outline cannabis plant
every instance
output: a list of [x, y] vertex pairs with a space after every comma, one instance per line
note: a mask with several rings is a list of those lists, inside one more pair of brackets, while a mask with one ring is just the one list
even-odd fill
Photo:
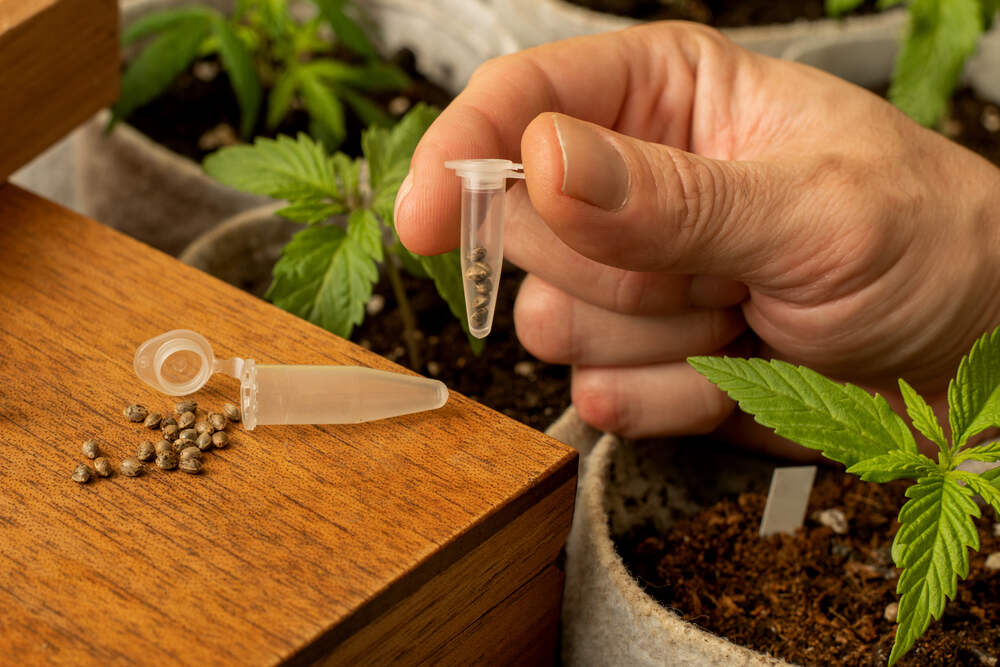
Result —
[[[310, 118], [310, 133], [318, 137], [332, 150], [345, 138], [345, 103], [365, 125], [390, 125], [392, 118], [366, 95], [403, 89], [410, 83], [407, 76], [395, 66], [378, 60], [374, 47], [358, 24], [349, 15], [345, 0], [312, 0], [318, 15], [302, 22], [292, 16], [287, 0], [239, 0], [229, 18], [211, 7], [198, 4], [151, 13], [122, 32], [123, 46], [145, 38], [153, 38], [128, 65], [122, 77], [120, 98], [112, 108], [110, 127], [159, 95], [196, 60], [217, 54], [240, 107], [240, 133], [247, 140], [260, 124], [265, 90], [267, 94], [266, 126], [273, 131], [282, 122], [298, 99]], [[333, 56], [338, 48], [358, 62], [349, 63]]]
[[[413, 149], [438, 112], [419, 103], [391, 129], [371, 127], [362, 134], [363, 161], [338, 153], [330, 156], [321, 145], [302, 133], [298, 137], [258, 138], [253, 145], [226, 147], [205, 158], [204, 169], [217, 180], [238, 189], [288, 202], [277, 214], [307, 226], [292, 237], [273, 269], [273, 281], [265, 296], [279, 306], [346, 338], [364, 318], [365, 306], [379, 277], [379, 264], [384, 265], [408, 331], [404, 335], [412, 366], [419, 366], [414, 337], [415, 322], [399, 275], [399, 268], [430, 279], [465, 328], [464, 296], [458, 251], [435, 256], [414, 255], [400, 243], [395, 232], [393, 212], [396, 193], [409, 168]], [[469, 338], [474, 350], [480, 349], [481, 341]]]
[[956, 377], [950, 382], [947, 393], [951, 439], [947, 439], [930, 405], [902, 378], [898, 384], [913, 427], [938, 446], [936, 461], [920, 453], [911, 430], [880, 395], [872, 395], [851, 384], [838, 384], [807, 368], [775, 360], [692, 357], [688, 363], [739, 403], [740, 408], [779, 434], [846, 466], [847, 471], [868, 482], [886, 482], [898, 479], [913, 479], [898, 517], [900, 526], [892, 545], [892, 558], [901, 571], [897, 586], [900, 597], [897, 632], [889, 660], [890, 666], [907, 653], [933, 620], [940, 618], [947, 600], [955, 597], [957, 578], [969, 575], [968, 548], [979, 549], [979, 539], [974, 520], [982, 515], [974, 497], [978, 494], [1000, 517], [1000, 467], [978, 474], [958, 469], [962, 461], [1000, 462], [1000, 442], [970, 446], [970, 439], [990, 427], [1000, 426], [1000, 328], [980, 338], [960, 363]]
[[[1000, 6], [1000, 0], [910, 0], [908, 5], [909, 23], [896, 63], [888, 96], [895, 105], [916, 121], [926, 126], [935, 125], [944, 113], [959, 81], [966, 61], [975, 50], [982, 34], [989, 29]], [[864, 0], [825, 0], [826, 12], [833, 16], [840, 16], [857, 8]], [[905, 0], [879, 0], [878, 8], [885, 9], [901, 4]]]

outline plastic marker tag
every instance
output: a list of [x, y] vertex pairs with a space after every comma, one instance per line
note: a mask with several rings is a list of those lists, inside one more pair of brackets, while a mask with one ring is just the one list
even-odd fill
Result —
[[809, 499], [817, 470], [816, 466], [800, 466], [796, 467], [781, 467], [774, 470], [759, 530], [759, 537], [765, 537], [778, 533], [792, 534], [803, 525]]

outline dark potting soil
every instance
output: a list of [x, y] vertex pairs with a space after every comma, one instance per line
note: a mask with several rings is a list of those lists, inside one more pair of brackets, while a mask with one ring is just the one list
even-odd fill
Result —
[[471, 350], [468, 339], [458, 320], [454, 317], [429, 280], [403, 276], [407, 297], [414, 312], [420, 334], [417, 342], [421, 359], [418, 367], [412, 368], [403, 341], [402, 317], [389, 280], [384, 277], [374, 292], [385, 299], [381, 312], [368, 315], [352, 336], [352, 340], [392, 360], [420, 373], [443, 381], [448, 387], [521, 422], [540, 430], [547, 428], [570, 404], [570, 372], [568, 367], [543, 363], [532, 357], [517, 341], [513, 321], [513, 304], [523, 273], [511, 266], [505, 266], [501, 278], [493, 326], [481, 355], [477, 356]]
[[970, 88], [965, 87], [954, 95], [950, 109], [941, 125], [942, 132], [951, 139], [976, 152], [1000, 167], [1000, 107], [996, 104], [980, 97]]
[[[814, 20], [826, 18], [823, 0], [568, 0], [574, 4], [603, 12], [645, 20], [685, 20], [696, 21], [718, 27], [738, 27], [752, 25], [766, 25], [792, 22], [798, 20]], [[867, 0], [852, 14], [864, 14], [877, 12], [875, 0]]]
[[[616, 546], [627, 566], [650, 595], [691, 622], [733, 642], [802, 665], [887, 665], [896, 627], [883, 617], [888, 604], [899, 601], [895, 593], [898, 574], [889, 553], [898, 524], [894, 519], [903, 501], [907, 481], [884, 484], [865, 483], [850, 475], [824, 469], [818, 476], [810, 501], [805, 526], [793, 535], [776, 535], [762, 540], [757, 535], [766, 493], [746, 493], [723, 500], [692, 517], [677, 522], [666, 537], [648, 524], [616, 538]], [[991, 511], [986, 507], [983, 518], [977, 521], [982, 549], [970, 555], [970, 577], [959, 581], [956, 599], [947, 603], [941, 619], [934, 621], [899, 665], [921, 666], [996, 665], [1000, 651], [1000, 574], [984, 568], [988, 554], [1000, 551], [1000, 539], [994, 535]], [[840, 536], [810, 516], [821, 509], [841, 509], [848, 520], [848, 532]]]
[[[199, 163], [220, 146], [206, 147], [198, 144], [207, 133], [221, 131], [235, 141], [240, 119], [239, 108], [226, 74], [219, 66], [219, 60], [213, 57], [198, 61], [176, 79], [163, 94], [148, 104], [135, 110], [127, 122], [158, 143]], [[453, 97], [420, 75], [416, 70], [413, 54], [404, 48], [391, 59], [411, 77], [412, 86], [401, 92], [371, 94], [370, 98], [388, 111], [391, 101], [398, 97], [406, 98], [411, 105], [421, 101], [442, 109]], [[294, 109], [274, 131], [267, 128], [262, 117], [252, 136], [274, 137], [280, 134], [292, 136], [309, 130], [309, 117], [302, 109]], [[361, 156], [360, 135], [364, 126], [345, 104], [346, 139], [338, 150], [352, 156]], [[200, 79], [196, 72], [215, 72], [209, 80], [204, 74]], [[264, 91], [263, 101], [266, 106], [268, 91]]]

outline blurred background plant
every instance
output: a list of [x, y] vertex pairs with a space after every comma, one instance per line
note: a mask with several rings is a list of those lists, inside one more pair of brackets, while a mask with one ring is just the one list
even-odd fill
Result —
[[160, 96], [180, 74], [189, 69], [196, 60], [217, 55], [240, 108], [239, 134], [245, 141], [264, 129], [274, 130], [297, 104], [308, 114], [310, 133], [332, 151], [341, 145], [346, 135], [346, 109], [355, 115], [363, 126], [389, 126], [394, 118], [368, 96], [373, 93], [399, 91], [411, 83], [408, 76], [398, 67], [381, 59], [363, 28], [357, 8], [344, 0], [311, 0], [299, 4], [305, 10], [293, 12], [287, 0], [238, 0], [229, 16], [209, 6], [196, 4], [154, 12], [128, 26], [122, 34], [123, 46], [150, 40], [128, 63], [122, 77], [120, 98], [113, 107], [109, 129], [140, 107]]
[[[934, 126], [941, 120], [960, 81], [964, 65], [976, 49], [983, 33], [990, 29], [1000, 5], [1000, 0], [913, 0], [908, 3], [909, 23], [896, 60], [888, 97], [895, 105], [916, 121], [926, 126]], [[827, 13], [832, 16], [843, 16], [859, 7], [864, 0], [824, 0]], [[879, 0], [878, 7], [883, 10], [902, 4], [906, 0]]]

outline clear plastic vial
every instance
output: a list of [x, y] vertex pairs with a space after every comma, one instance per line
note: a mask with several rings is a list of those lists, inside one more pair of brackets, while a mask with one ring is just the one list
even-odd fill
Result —
[[500, 159], [471, 159], [445, 162], [445, 167], [455, 170], [462, 181], [461, 222], [461, 265], [469, 330], [476, 338], [484, 338], [491, 330], [503, 257], [504, 198], [507, 178], [524, 178], [524, 174], [518, 171], [523, 165]]

